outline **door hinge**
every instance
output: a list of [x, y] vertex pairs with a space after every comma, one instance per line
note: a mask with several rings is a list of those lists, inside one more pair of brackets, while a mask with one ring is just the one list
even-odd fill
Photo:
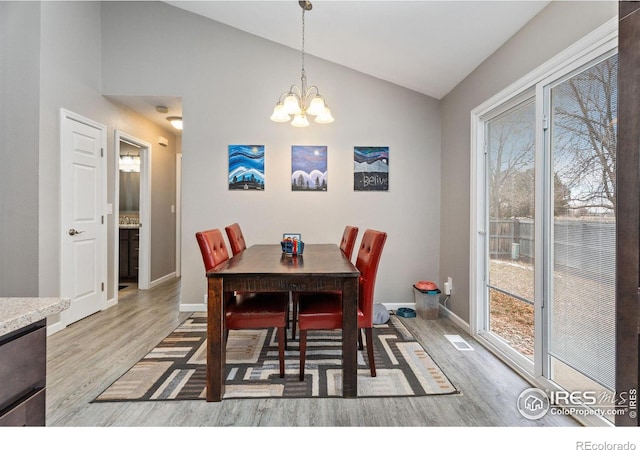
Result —
[[548, 130], [549, 126], [549, 119], [547, 115], [544, 115], [543, 118], [543, 130]]
[[104, 157], [104, 150], [105, 149], [101, 148], [101, 157]]
[[101, 285], [101, 291], [104, 292], [104, 282], [102, 282]]
[[484, 154], [487, 155], [488, 153], [488, 146], [486, 142], [484, 142], [483, 147]]
[[101, 218], [101, 224], [104, 224], [104, 215], [102, 215]]

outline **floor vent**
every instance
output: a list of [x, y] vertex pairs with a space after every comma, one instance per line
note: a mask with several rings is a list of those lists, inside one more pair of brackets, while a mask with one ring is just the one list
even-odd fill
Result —
[[451, 342], [454, 347], [460, 351], [474, 351], [473, 347], [470, 346], [461, 336], [457, 335], [445, 335], [446, 338]]

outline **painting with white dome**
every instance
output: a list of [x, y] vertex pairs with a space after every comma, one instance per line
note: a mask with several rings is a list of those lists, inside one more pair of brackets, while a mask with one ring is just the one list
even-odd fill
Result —
[[292, 146], [292, 168], [291, 179], [292, 191], [327, 191], [327, 146]]

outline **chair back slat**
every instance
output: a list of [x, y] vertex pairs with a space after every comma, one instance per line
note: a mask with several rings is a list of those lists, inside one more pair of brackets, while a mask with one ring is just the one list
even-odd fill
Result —
[[206, 272], [219, 264], [229, 259], [229, 254], [222, 234], [219, 229], [213, 229], [196, 233], [196, 238], [200, 248]]
[[242, 232], [240, 227], [238, 223], [235, 223], [224, 228], [225, 229], [231, 248], [232, 253], [234, 256], [239, 253], [246, 249], [246, 243]]
[[362, 238], [357, 257], [356, 266], [360, 272], [359, 295], [359, 307], [362, 311], [367, 322], [367, 326], [371, 327], [373, 323], [373, 306], [375, 285], [380, 259], [388, 235], [384, 232], [367, 229]]
[[359, 229], [356, 227], [347, 225], [343, 233], [340, 244], [340, 248], [347, 258], [351, 260], [355, 244]]

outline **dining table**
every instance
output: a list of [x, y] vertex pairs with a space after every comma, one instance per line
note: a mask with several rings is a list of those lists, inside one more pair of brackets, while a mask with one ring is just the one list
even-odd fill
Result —
[[335, 244], [304, 244], [303, 253], [295, 255], [284, 253], [280, 244], [274, 245], [252, 245], [206, 273], [208, 285], [207, 292], [207, 341], [206, 400], [212, 402], [218, 402], [223, 399], [225, 390], [225, 372], [226, 352], [224, 300], [235, 292], [341, 292], [343, 301], [342, 362], [343, 373], [342, 394], [344, 398], [357, 398], [357, 312], [359, 277], [359, 271]]

